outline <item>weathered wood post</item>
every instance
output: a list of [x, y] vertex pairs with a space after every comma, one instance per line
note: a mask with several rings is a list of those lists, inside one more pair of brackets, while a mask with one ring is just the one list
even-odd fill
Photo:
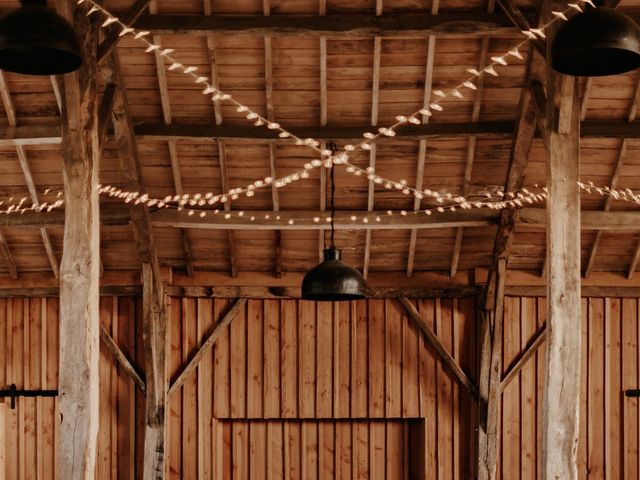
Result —
[[548, 192], [547, 211], [547, 294], [548, 299], [546, 365], [544, 398], [542, 409], [542, 479], [577, 480], [577, 457], [579, 426], [580, 366], [581, 344], [580, 257], [580, 191], [578, 186], [580, 155], [580, 123], [579, 86], [577, 78], [555, 74], [549, 62], [551, 41], [547, 41], [547, 116], [546, 120], [547, 182]]
[[64, 77], [64, 99], [62, 111], [63, 134], [62, 143], [65, 213], [64, 247], [60, 270], [60, 299], [59, 422], [59, 441], [57, 457], [57, 478], [69, 480], [94, 480], [99, 414], [99, 377], [98, 370], [99, 348], [99, 205], [98, 191], [99, 153], [96, 90], [96, 51], [98, 27], [95, 21], [84, 16], [82, 12], [75, 12], [75, 1], [68, 9], [84, 52], [84, 63], [80, 70]]

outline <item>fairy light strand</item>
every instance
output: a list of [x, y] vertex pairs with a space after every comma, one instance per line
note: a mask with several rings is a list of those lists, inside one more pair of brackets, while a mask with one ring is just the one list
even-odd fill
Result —
[[[511, 56], [522, 61], [523, 57], [519, 50], [529, 41], [546, 38], [545, 30], [555, 22], [568, 20], [568, 14], [573, 11], [583, 12], [580, 3], [595, 6], [591, 0], [579, 0], [579, 2], [569, 3], [564, 12], [552, 11], [553, 19], [543, 26], [521, 31], [526, 38], [502, 55], [491, 57], [492, 62], [480, 71], [472, 68], [466, 70], [472, 75], [447, 92], [437, 90], [432, 93], [438, 98], [409, 115], [398, 115], [394, 124], [388, 127], [380, 127], [377, 133], [366, 132], [362, 135], [366, 138], [357, 145], [349, 144], [344, 147], [346, 152], [357, 149], [370, 150], [372, 142], [381, 136], [395, 137], [397, 128], [407, 123], [417, 124], [421, 123], [421, 116], [431, 116], [436, 112], [443, 111], [442, 101], [448, 97], [464, 98], [463, 89], [478, 90], [474, 80], [485, 74], [499, 76], [496, 67], [509, 65], [505, 57]], [[157, 52], [169, 62], [168, 71], [179, 70], [193, 78], [195, 83], [204, 86], [202, 94], [211, 95], [212, 101], [228, 101], [235, 105], [237, 112], [245, 114], [246, 119], [252, 121], [256, 127], [264, 126], [277, 132], [280, 138], [292, 138], [297, 145], [304, 145], [318, 152], [324, 157], [331, 157], [331, 151], [320, 148], [320, 142], [313, 138], [302, 139], [280, 125], [269, 120], [210, 83], [209, 77], [197, 73], [198, 67], [185, 65], [179, 62], [171, 55], [175, 50], [171, 48], [164, 48], [158, 43], [151, 43], [145, 38], [152, 32], [146, 31], [139, 31], [123, 23], [120, 19], [92, 0], [77, 0], [77, 5], [86, 4], [92, 5], [86, 15], [89, 16], [95, 13], [102, 13], [106, 18], [101, 25], [104, 28], [116, 23], [121, 27], [120, 36], [130, 35], [147, 46], [146, 53]], [[403, 181], [398, 182], [377, 175], [374, 170], [365, 172], [373, 177], [375, 182], [391, 185], [406, 194], [420, 199], [426, 193], [409, 186]], [[360, 176], [364, 171], [349, 162], [347, 157], [341, 163], [350, 168], [350, 172]]]

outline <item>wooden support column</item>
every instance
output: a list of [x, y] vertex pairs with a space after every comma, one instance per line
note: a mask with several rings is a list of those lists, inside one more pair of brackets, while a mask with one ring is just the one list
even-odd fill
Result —
[[59, 366], [59, 442], [57, 452], [57, 478], [72, 480], [93, 480], [95, 476], [96, 453], [99, 418], [99, 374], [98, 370], [99, 348], [99, 202], [98, 194], [99, 152], [96, 81], [96, 49], [98, 34], [98, 24], [73, 7], [68, 7], [69, 17], [74, 19], [74, 27], [82, 45], [85, 61], [80, 70], [64, 77], [64, 98], [62, 116], [62, 145], [65, 211], [64, 247], [60, 270], [60, 343]]
[[488, 289], [487, 305], [483, 312], [480, 336], [481, 348], [480, 363], [478, 448], [478, 480], [492, 480], [496, 479], [498, 456], [500, 441], [499, 429], [500, 423], [500, 392], [502, 345], [504, 291], [506, 276], [506, 257], [498, 257], [494, 274], [495, 290]]
[[145, 261], [142, 266], [143, 284], [143, 340], [146, 376], [146, 418], [144, 440], [143, 478], [149, 480], [164, 479], [164, 468], [166, 429], [166, 410], [168, 383], [168, 378], [166, 372], [166, 340], [167, 322], [165, 300], [162, 284], [155, 273], [153, 264]]
[[[577, 480], [577, 455], [579, 431], [581, 328], [580, 279], [580, 192], [578, 187], [580, 155], [580, 117], [579, 84], [577, 78], [555, 75], [548, 63], [547, 90], [547, 184], [549, 191], [547, 205], [547, 295], [548, 311], [547, 316], [545, 389], [542, 410], [542, 450], [541, 479]], [[555, 97], [559, 99], [559, 112], [556, 116]], [[557, 97], [554, 91], [557, 84], [559, 90]]]

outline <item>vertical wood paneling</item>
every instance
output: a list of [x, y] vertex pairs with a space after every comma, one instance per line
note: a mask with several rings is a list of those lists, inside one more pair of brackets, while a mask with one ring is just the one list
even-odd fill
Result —
[[[428, 478], [473, 478], [472, 461], [475, 402], [459, 388], [392, 299], [330, 305], [290, 300], [251, 300], [169, 404], [168, 478], [262, 479], [297, 478]], [[624, 389], [638, 388], [640, 353], [638, 348], [640, 308], [636, 299], [585, 299], [582, 304], [584, 348], [580, 451], [580, 477], [639, 479], [638, 464], [639, 416], [637, 399], [624, 397]], [[58, 299], [1, 299], [0, 304], [0, 384], [52, 389], [57, 387]], [[107, 354], [101, 357], [101, 422], [98, 478], [137, 478], [136, 450], [140, 449], [140, 392]], [[542, 393], [544, 344], [505, 391], [503, 415], [502, 478], [538, 478], [540, 400]], [[5, 448], [4, 479], [53, 478], [56, 440], [55, 399], [19, 400], [16, 410], [6, 409], [3, 441]], [[476, 377], [477, 335], [474, 299], [416, 301], [417, 308], [469, 375]], [[170, 304], [169, 370], [174, 376], [208, 331], [227, 312], [228, 299], [173, 299]], [[545, 299], [508, 298], [505, 320], [503, 365], [520, 352], [545, 321]], [[140, 306], [131, 298], [102, 298], [101, 321], [133, 363], [139, 362], [140, 341], [136, 321]]]

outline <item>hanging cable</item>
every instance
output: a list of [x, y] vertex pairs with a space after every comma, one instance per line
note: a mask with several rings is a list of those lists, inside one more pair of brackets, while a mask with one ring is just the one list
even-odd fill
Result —
[[[334, 170], [335, 166], [332, 161], [330, 169], [330, 182], [331, 186], [330, 201], [330, 207], [331, 217], [330, 226], [331, 230], [330, 235], [330, 247], [335, 249], [335, 181], [335, 174]], [[332, 153], [332, 160], [338, 151], [336, 143], [332, 140], [329, 144], [329, 148]]]

